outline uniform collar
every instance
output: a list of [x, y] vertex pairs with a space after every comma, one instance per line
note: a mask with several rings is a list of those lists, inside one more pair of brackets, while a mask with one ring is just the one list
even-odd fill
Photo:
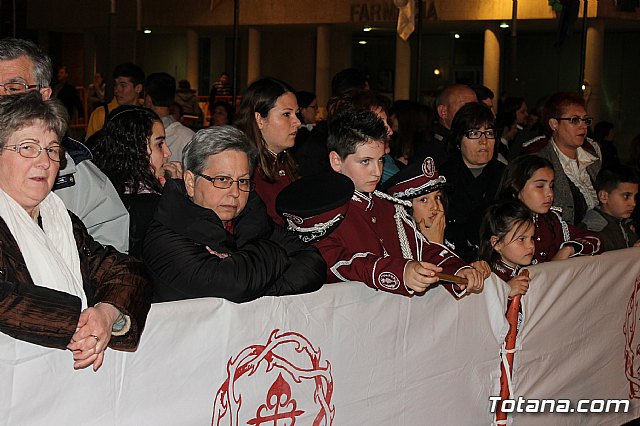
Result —
[[353, 195], [351, 199], [354, 205], [361, 209], [365, 211], [370, 211], [373, 207], [373, 199], [372, 194], [360, 192], [356, 190]]

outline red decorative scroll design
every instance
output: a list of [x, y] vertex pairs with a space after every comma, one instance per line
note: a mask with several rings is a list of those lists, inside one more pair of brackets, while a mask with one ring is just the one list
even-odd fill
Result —
[[638, 303], [638, 296], [640, 293], [640, 276], [636, 278], [633, 291], [629, 300], [626, 313], [626, 319], [623, 328], [623, 332], [625, 336], [625, 373], [630, 386], [629, 391], [629, 399], [640, 399], [640, 360], [636, 362], [636, 357], [640, 356], [640, 343], [635, 339], [636, 328], [639, 320]]
[[[335, 413], [335, 408], [331, 402], [333, 391], [333, 379], [331, 373], [331, 365], [328, 360], [321, 364], [321, 353], [319, 349], [315, 349], [309, 340], [304, 336], [295, 332], [284, 332], [279, 334], [280, 329], [274, 329], [265, 345], [252, 345], [242, 350], [234, 359], [230, 359], [227, 365], [227, 378], [217, 392], [214, 403], [212, 421], [213, 426], [227, 425], [234, 426], [239, 426], [239, 413], [242, 402], [242, 396], [236, 393], [235, 383], [244, 376], [250, 377], [257, 371], [259, 366], [264, 363], [267, 373], [276, 368], [280, 370], [281, 382], [276, 381], [270, 388], [267, 398], [267, 407], [275, 408], [272, 398], [277, 398], [276, 404], [282, 402], [282, 398], [291, 399], [291, 389], [288, 382], [284, 381], [285, 376], [290, 378], [295, 383], [300, 383], [304, 380], [313, 380], [315, 385], [314, 402], [318, 408], [318, 412], [313, 422], [313, 426], [332, 426]], [[292, 345], [297, 353], [306, 354], [310, 362], [310, 367], [297, 365], [273, 351], [286, 345]], [[260, 425], [263, 418], [259, 417], [263, 412], [259, 407], [256, 411], [256, 425]], [[296, 411], [297, 403], [292, 406], [295, 415], [293, 419], [302, 413], [300, 409]], [[272, 425], [295, 424], [293, 423], [277, 423], [278, 418]], [[282, 382], [286, 383], [288, 391]]]

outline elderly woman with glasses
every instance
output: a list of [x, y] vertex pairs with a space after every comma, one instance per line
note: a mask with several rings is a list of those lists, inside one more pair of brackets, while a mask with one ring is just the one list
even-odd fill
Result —
[[577, 224], [581, 222], [587, 211], [598, 205], [598, 199], [593, 184], [602, 164], [602, 156], [600, 148], [596, 142], [587, 137], [588, 129], [592, 122], [592, 118], [587, 115], [585, 102], [583, 98], [575, 93], [565, 92], [558, 92], [548, 98], [543, 107], [543, 123], [546, 135], [523, 144], [523, 151], [529, 154], [535, 154], [550, 161], [555, 172], [554, 193], [554, 206], [561, 209], [562, 219], [570, 224]]
[[150, 225], [143, 247], [143, 259], [154, 283], [154, 301], [158, 302], [207, 297], [220, 297], [236, 302], [245, 302], [266, 295], [285, 295], [316, 291], [325, 281], [325, 263], [316, 249], [305, 244], [295, 236], [272, 222], [262, 201], [255, 191], [251, 176], [258, 153], [241, 130], [228, 126], [214, 126], [197, 132], [183, 152], [184, 180], [175, 179], [167, 181], [153, 221]]
[[0, 354], [0, 358], [15, 357], [18, 361], [44, 355], [49, 348], [69, 349], [73, 352], [74, 368], [84, 368], [92, 364], [95, 371], [102, 365], [106, 348], [135, 350], [150, 306], [151, 289], [141, 263], [93, 240], [80, 220], [68, 211], [60, 198], [51, 191], [64, 156], [59, 142], [67, 130], [66, 109], [58, 101], [43, 100], [39, 92], [31, 91], [26, 93], [0, 96], [0, 348], [10, 354]]
[[456, 114], [452, 123], [449, 144], [450, 153], [447, 161], [439, 168], [439, 172], [447, 177], [447, 181], [454, 189], [448, 196], [447, 223], [444, 238], [455, 246], [454, 252], [467, 262], [477, 261], [477, 251], [479, 243], [479, 228], [484, 213], [493, 200], [505, 167], [494, 156], [495, 142], [494, 116], [492, 110], [483, 103], [473, 102], [464, 105]]

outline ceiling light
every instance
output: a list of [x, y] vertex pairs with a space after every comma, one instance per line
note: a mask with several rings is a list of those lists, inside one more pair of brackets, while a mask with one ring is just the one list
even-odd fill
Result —
[[503, 29], [509, 28], [511, 26], [508, 23], [504, 22], [502, 22], [499, 27]]
[[152, 33], [151, 29], [146, 29], [142, 32], [145, 34], [150, 34]]
[[364, 40], [361, 40], [357, 42], [362, 45], [366, 45], [367, 43], [368, 42]]
[[455, 39], [459, 39], [460, 38], [460, 34], [456, 33], [455, 32], [454, 37]]
[[373, 30], [373, 28], [371, 27], [364, 27], [363, 30], [365, 32], [369, 32]]
[[436, 67], [433, 71], [434, 75], [440, 75], [441, 71], [437, 68]]

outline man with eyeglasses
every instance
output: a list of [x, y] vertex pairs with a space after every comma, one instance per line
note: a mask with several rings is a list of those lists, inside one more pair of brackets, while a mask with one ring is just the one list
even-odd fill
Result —
[[326, 265], [317, 250], [305, 244], [296, 236], [273, 223], [250, 178], [256, 161], [257, 152], [243, 132], [230, 126], [214, 126], [197, 132], [184, 150], [184, 180], [172, 179], [167, 181], [153, 220], [149, 226], [144, 243], [142, 257], [153, 283], [154, 291], [153, 302], [160, 302], [207, 297], [221, 297], [237, 303], [244, 302], [266, 295], [272, 296], [305, 293], [317, 290], [326, 280]]
[[[65, 154], [65, 168], [59, 171], [53, 190], [63, 201], [66, 207], [81, 219], [92, 237], [103, 245], [111, 245], [121, 252], [126, 252], [128, 248], [129, 215], [108, 178], [91, 162], [92, 154], [84, 145], [66, 136], [62, 141]], [[50, 83], [52, 75], [52, 65], [49, 57], [31, 41], [12, 38], [0, 39], [0, 96], [15, 94], [37, 89], [45, 100], [50, 98], [52, 94]], [[24, 148], [20, 152], [23, 156], [31, 150]], [[47, 152], [50, 157], [55, 154]]]
[[587, 115], [584, 99], [575, 93], [569, 93], [559, 92], [549, 97], [543, 108], [543, 124], [545, 128], [546, 137], [535, 139], [523, 145], [523, 151], [528, 154], [534, 154], [547, 159], [552, 163], [555, 172], [554, 195], [553, 205], [562, 209], [562, 217], [567, 223], [574, 224], [580, 223], [588, 210], [598, 205], [597, 193], [594, 188], [594, 183], [601, 166], [602, 155], [598, 144], [587, 136], [588, 129], [592, 122], [592, 118]]

